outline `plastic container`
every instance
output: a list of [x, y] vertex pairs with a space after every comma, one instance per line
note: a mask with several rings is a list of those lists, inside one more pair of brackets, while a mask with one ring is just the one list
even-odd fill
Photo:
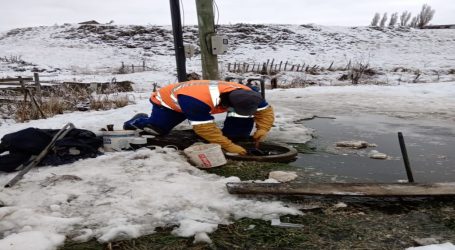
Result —
[[134, 130], [120, 130], [118, 131], [104, 131], [103, 134], [103, 146], [105, 151], [107, 152], [120, 151], [123, 149], [129, 149], [130, 147], [130, 140], [131, 140], [135, 137], [136, 133]]
[[199, 168], [211, 168], [221, 166], [227, 163], [226, 159], [223, 153], [219, 144], [195, 144], [183, 150], [185, 154], [190, 160], [193, 163]]

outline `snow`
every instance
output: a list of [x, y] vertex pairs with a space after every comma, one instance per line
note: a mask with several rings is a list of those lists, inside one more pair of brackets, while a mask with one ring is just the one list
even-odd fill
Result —
[[60, 245], [64, 242], [65, 236], [53, 233], [47, 233], [40, 231], [24, 231], [26, 232], [17, 233], [9, 235], [0, 241], [0, 249], [17, 250], [31, 249], [38, 250], [42, 250], [55, 249], [55, 245]]
[[[172, 232], [179, 236], [187, 237], [196, 235], [196, 241], [209, 241], [207, 234], [216, 230], [219, 224], [230, 224], [233, 220], [245, 217], [269, 220], [283, 214], [301, 214], [297, 209], [286, 207], [280, 202], [261, 201], [238, 198], [227, 193], [225, 183], [240, 181], [237, 177], [226, 178], [204, 172], [190, 165], [183, 156], [173, 149], [164, 148], [156, 150], [145, 149], [134, 152], [109, 153], [98, 158], [82, 160], [75, 163], [57, 167], [45, 167], [34, 169], [25, 176], [23, 180], [11, 189], [0, 188], [0, 198], [6, 206], [0, 208], [0, 230], [5, 238], [0, 240], [0, 244], [34, 244], [41, 249], [54, 249], [63, 242], [64, 236], [79, 241], [85, 241], [93, 237], [101, 242], [138, 237], [142, 235], [153, 233], [156, 227], [179, 226]], [[0, 175], [0, 183], [6, 183], [14, 174]], [[34, 232], [35, 237], [25, 238], [24, 232]], [[80, 178], [63, 178], [64, 175], [76, 176]], [[40, 236], [43, 240], [34, 242]]]
[[451, 243], [449, 242], [445, 242], [447, 243], [439, 244], [428, 245], [426, 246], [414, 247], [406, 248], [406, 250], [455, 250], [455, 246]]

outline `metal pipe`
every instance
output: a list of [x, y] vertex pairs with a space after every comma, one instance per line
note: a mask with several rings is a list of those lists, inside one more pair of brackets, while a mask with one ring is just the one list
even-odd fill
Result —
[[407, 152], [403, 135], [401, 132], [398, 132], [398, 137], [402, 155], [407, 175], [408, 181], [410, 183], [414, 183], [414, 180]]
[[170, 8], [171, 10], [172, 24], [174, 41], [176, 61], [177, 69], [178, 81], [183, 82], [187, 80], [186, 71], [186, 61], [184, 49], [181, 20], [180, 8], [179, 4], [179, 0], [170, 0]]

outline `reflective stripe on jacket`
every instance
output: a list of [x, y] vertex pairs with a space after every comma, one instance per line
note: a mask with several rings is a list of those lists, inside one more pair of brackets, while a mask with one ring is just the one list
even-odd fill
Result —
[[208, 80], [194, 80], [185, 82], [171, 84], [162, 88], [157, 91], [152, 93], [151, 100], [154, 103], [160, 105], [178, 112], [182, 112], [177, 99], [178, 95], [182, 94], [188, 96], [195, 98], [210, 106], [212, 114], [222, 113], [227, 111], [226, 107], [220, 107], [220, 96], [221, 94], [230, 92], [237, 89], [243, 89], [252, 91], [250, 88], [239, 83], [222, 81]]

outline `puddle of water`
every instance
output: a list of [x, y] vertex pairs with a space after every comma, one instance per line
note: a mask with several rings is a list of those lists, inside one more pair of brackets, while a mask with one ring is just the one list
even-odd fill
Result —
[[[315, 129], [317, 137], [310, 142], [320, 151], [336, 152], [335, 153], [319, 152], [312, 154], [301, 154], [296, 162], [292, 163], [293, 167], [312, 168], [316, 171], [330, 175], [343, 176], [342, 180], [369, 182], [394, 182], [407, 179], [397, 136], [398, 130], [403, 132], [415, 182], [446, 182], [455, 181], [455, 129], [428, 125], [423, 125], [408, 123], [381, 116], [372, 116], [365, 119], [350, 117], [337, 117], [337, 119], [324, 119], [318, 118], [304, 122], [305, 126]], [[361, 140], [376, 144], [378, 146], [357, 150], [343, 149], [339, 150], [335, 149], [335, 142], [346, 140]], [[370, 159], [368, 154], [372, 149], [388, 155], [391, 159], [385, 160]]]

